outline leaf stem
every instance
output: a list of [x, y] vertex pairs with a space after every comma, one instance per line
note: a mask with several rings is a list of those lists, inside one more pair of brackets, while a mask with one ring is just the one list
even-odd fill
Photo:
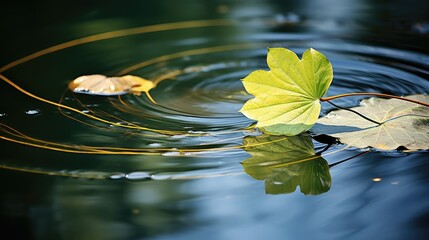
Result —
[[343, 160], [341, 160], [337, 162], [335, 162], [331, 164], [329, 164], [329, 168], [333, 167], [339, 164], [350, 160], [357, 157], [361, 156], [370, 152], [370, 150], [366, 151], [365, 151], [358, 154], [354, 156], [347, 158]]
[[320, 156], [321, 156], [323, 152], [324, 152], [329, 149], [332, 145], [332, 143], [327, 144], [321, 151], [320, 151], [314, 154]]
[[354, 110], [342, 107], [335, 104], [328, 100], [325, 101], [337, 108], [348, 111], [352, 112], [369, 121], [378, 125], [381, 125], [381, 123], [374, 120], [365, 116], [358, 112]]
[[429, 107], [429, 103], [427, 103], [411, 99], [394, 95], [378, 93], [364, 92], [359, 92], [355, 93], [349, 93], [336, 95], [324, 98], [320, 98], [320, 101], [324, 102], [327, 101], [339, 98], [353, 96], [364, 96], [362, 95], [370, 96], [374, 96], [386, 98], [392, 98], [410, 102]]

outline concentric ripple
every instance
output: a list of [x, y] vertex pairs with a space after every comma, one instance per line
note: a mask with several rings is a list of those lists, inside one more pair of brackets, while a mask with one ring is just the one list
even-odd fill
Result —
[[[8, 160], [0, 165], [5, 168], [53, 175], [137, 180], [206, 177], [242, 173], [240, 162], [248, 157], [243, 145], [243, 137], [261, 134], [252, 127], [253, 122], [237, 111], [250, 96], [245, 92], [240, 80], [252, 71], [266, 68], [266, 47], [286, 47], [300, 54], [308, 48], [313, 47], [325, 54], [334, 65], [334, 81], [327, 95], [354, 92], [375, 92], [402, 95], [425, 93], [429, 87], [429, 56], [406, 51], [328, 39], [323, 36], [275, 32], [272, 19], [262, 19], [256, 24], [237, 21], [217, 20], [196, 21], [156, 25], [99, 34], [57, 45], [17, 60], [1, 68], [2, 90], [12, 95], [12, 99], [29, 99], [41, 116], [17, 121], [20, 116], [12, 109], [2, 105], [0, 120], [0, 138], [19, 148], [23, 153], [6, 153]], [[156, 104], [146, 96], [123, 95], [118, 97], [104, 97], [76, 95], [66, 90], [67, 82], [79, 75], [96, 73], [110, 75], [134, 74], [158, 83], [150, 93]], [[49, 164], [28, 160], [29, 148], [37, 148]], [[347, 107], [356, 106], [362, 98], [355, 97], [342, 100], [339, 104]], [[96, 161], [86, 169], [77, 168], [82, 161]], [[215, 33], [228, 30], [231, 36], [223, 39]], [[63, 161], [75, 158], [76, 165], [68, 166]], [[337, 152], [340, 148], [335, 145], [327, 155]], [[316, 143], [316, 149], [322, 149], [325, 145]], [[168, 34], [173, 38], [165, 40], [163, 34]], [[65, 70], [58, 72], [47, 70], [55, 68]], [[324, 106], [323, 115], [331, 109]], [[40, 68], [39, 74], [29, 74]], [[129, 50], [130, 42], [135, 51]], [[28, 128], [30, 124], [38, 128]], [[154, 40], [162, 38], [160, 42]]]

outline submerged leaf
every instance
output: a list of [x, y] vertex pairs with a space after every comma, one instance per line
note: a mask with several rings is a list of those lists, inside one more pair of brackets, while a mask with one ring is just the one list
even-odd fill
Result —
[[[372, 147], [383, 150], [393, 150], [402, 147], [410, 150], [429, 149], [429, 108], [420, 106], [420, 105], [395, 99], [370, 98], [362, 102], [363, 106], [356, 107], [352, 109], [382, 124], [378, 125], [362, 118], [354, 113], [344, 110], [333, 111], [326, 116], [319, 119], [312, 130], [317, 134], [325, 134], [339, 139], [342, 143], [359, 148]], [[423, 102], [429, 102], [429, 95], [413, 95], [406, 97]]]
[[245, 172], [254, 178], [260, 180], [265, 180], [266, 193], [273, 194], [290, 193], [295, 191], [297, 186], [300, 186], [301, 193], [315, 195], [323, 193], [329, 190], [331, 185], [331, 178], [327, 161], [320, 156], [315, 154], [313, 144], [310, 137], [301, 135], [289, 137], [271, 136], [264, 135], [256, 137], [248, 137], [244, 139], [245, 150], [252, 156], [242, 162]]
[[246, 102], [240, 111], [249, 118], [259, 121], [256, 126], [271, 134], [286, 135], [296, 135], [311, 128], [319, 117], [321, 107], [319, 99], [325, 94], [332, 81], [333, 75], [332, 65], [324, 55], [317, 51], [311, 48], [305, 51], [301, 61], [294, 52], [284, 48], [269, 48], [267, 57], [267, 61], [270, 71], [258, 70], [253, 72], [243, 79], [243, 84], [246, 90], [256, 97]]
[[69, 89], [74, 92], [79, 93], [92, 95], [109, 96], [113, 96], [120, 95], [128, 93], [132, 93], [138, 95], [142, 92], [148, 93], [156, 85], [151, 81], [147, 80], [137, 76], [128, 75], [120, 77], [107, 77], [103, 75], [97, 74], [92, 75], [87, 75], [81, 76], [69, 83]]

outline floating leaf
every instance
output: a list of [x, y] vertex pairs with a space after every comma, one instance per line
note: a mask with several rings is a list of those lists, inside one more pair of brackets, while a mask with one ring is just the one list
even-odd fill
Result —
[[333, 75], [332, 65], [324, 55], [317, 51], [311, 48], [305, 51], [301, 61], [294, 52], [284, 48], [268, 48], [267, 63], [271, 71], [259, 70], [253, 72], [243, 79], [243, 84], [246, 90], [256, 97], [246, 102], [240, 111], [249, 118], [259, 121], [256, 126], [271, 134], [296, 135], [311, 128], [319, 117], [321, 107], [319, 99], [325, 94], [332, 81]]
[[120, 95], [128, 93], [139, 95], [143, 92], [147, 93], [156, 85], [151, 81], [147, 80], [137, 76], [128, 75], [120, 77], [107, 77], [103, 75], [96, 74], [94, 75], [89, 75], [81, 76], [69, 83], [69, 89], [74, 92], [78, 93], [94, 95], [107, 96], [113, 96]]
[[[317, 134], [325, 134], [339, 139], [342, 143], [359, 148], [372, 147], [383, 150], [393, 150], [402, 147], [410, 150], [429, 149], [429, 108], [420, 106], [420, 105], [395, 99], [370, 98], [362, 102], [362, 106], [356, 107], [352, 109], [382, 124], [378, 125], [362, 118], [354, 113], [344, 110], [333, 111], [326, 116], [319, 119], [312, 130]], [[406, 97], [423, 102], [429, 102], [429, 95], [413, 95]]]
[[242, 162], [245, 172], [254, 178], [260, 180], [265, 180], [265, 188], [267, 193], [272, 194], [290, 193], [295, 191], [297, 186], [300, 186], [301, 193], [315, 195], [320, 194], [329, 190], [331, 185], [331, 178], [327, 161], [320, 156], [315, 154], [313, 144], [309, 135], [301, 135], [289, 137], [273, 136], [262, 135], [257, 137], [245, 137], [244, 142], [245, 150], [252, 156]]

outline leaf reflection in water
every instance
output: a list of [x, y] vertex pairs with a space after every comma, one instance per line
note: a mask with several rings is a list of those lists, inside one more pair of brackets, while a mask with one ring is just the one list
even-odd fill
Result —
[[309, 135], [301, 135], [289, 137], [261, 135], [256, 137], [246, 137], [243, 144], [246, 151], [252, 156], [241, 163], [245, 172], [252, 177], [258, 180], [265, 180], [265, 189], [267, 194], [278, 194], [291, 193], [295, 191], [297, 186], [300, 186], [300, 191], [306, 195], [316, 195], [329, 191], [331, 184], [331, 177], [327, 161], [320, 156], [315, 154], [313, 144]]

